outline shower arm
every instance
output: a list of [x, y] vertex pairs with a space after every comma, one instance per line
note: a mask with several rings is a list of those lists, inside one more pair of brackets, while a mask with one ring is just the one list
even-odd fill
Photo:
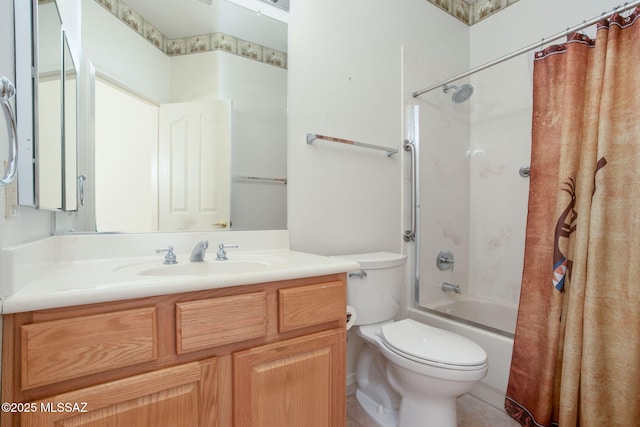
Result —
[[424, 89], [413, 92], [412, 95], [415, 98], [423, 94], [442, 87], [455, 81], [472, 75], [478, 72], [508, 60], [532, 50], [541, 48], [544, 44], [552, 42], [591, 26], [602, 20], [610, 17], [617, 13], [620, 13], [638, 6], [640, 6], [640, 0], [635, 0], [616, 7], [609, 11], [573, 27], [569, 28], [565, 31], [555, 34], [536, 43], [532, 44], [506, 55], [448, 79], [428, 87]]

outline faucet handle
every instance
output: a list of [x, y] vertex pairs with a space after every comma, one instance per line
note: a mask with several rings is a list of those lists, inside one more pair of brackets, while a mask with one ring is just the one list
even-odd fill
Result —
[[450, 251], [441, 251], [438, 255], [436, 260], [436, 264], [439, 270], [443, 271], [445, 270], [449, 270], [453, 271], [455, 261], [453, 253]]
[[221, 261], [228, 260], [227, 255], [225, 249], [230, 248], [238, 248], [238, 244], [234, 244], [226, 245], [220, 242], [218, 249], [218, 251], [216, 255], [216, 259], [217, 261]]
[[219, 249], [236, 248], [238, 248], [238, 245], [236, 244], [232, 244], [226, 245], [228, 244], [221, 244], [223, 243], [219, 244]]
[[156, 253], [158, 254], [162, 252], [167, 252], [164, 259], [164, 264], [177, 264], [177, 258], [173, 251], [174, 247], [170, 245], [166, 248], [164, 248], [156, 249]]

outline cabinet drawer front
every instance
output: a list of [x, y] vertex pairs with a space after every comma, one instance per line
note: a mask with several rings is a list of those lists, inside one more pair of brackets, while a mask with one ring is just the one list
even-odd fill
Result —
[[267, 331], [266, 291], [252, 293], [176, 304], [177, 353], [179, 354], [223, 345], [265, 336]]
[[21, 327], [22, 341], [22, 356], [21, 360], [22, 386], [23, 390], [119, 368], [155, 360], [157, 356], [157, 317], [155, 307], [146, 308], [24, 325]]
[[279, 331], [283, 332], [337, 320], [346, 319], [346, 288], [343, 281], [325, 283], [278, 290], [279, 306]]

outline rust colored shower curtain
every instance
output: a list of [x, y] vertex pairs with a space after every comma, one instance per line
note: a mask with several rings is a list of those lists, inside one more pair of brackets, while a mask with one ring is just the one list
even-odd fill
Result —
[[627, 17], [616, 15], [599, 23], [595, 41], [581, 34], [572, 35], [568, 42], [537, 53], [534, 68], [534, 85], [531, 175], [522, 289], [505, 409], [515, 419], [525, 426], [640, 426], [640, 7]]

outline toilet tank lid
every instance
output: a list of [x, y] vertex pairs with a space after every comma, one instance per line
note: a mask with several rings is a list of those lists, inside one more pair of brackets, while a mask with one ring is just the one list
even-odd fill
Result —
[[405, 263], [407, 256], [402, 254], [381, 251], [380, 252], [353, 254], [335, 256], [335, 258], [339, 258], [351, 261], [354, 261], [359, 263], [362, 269], [366, 269], [387, 268], [402, 265]]

